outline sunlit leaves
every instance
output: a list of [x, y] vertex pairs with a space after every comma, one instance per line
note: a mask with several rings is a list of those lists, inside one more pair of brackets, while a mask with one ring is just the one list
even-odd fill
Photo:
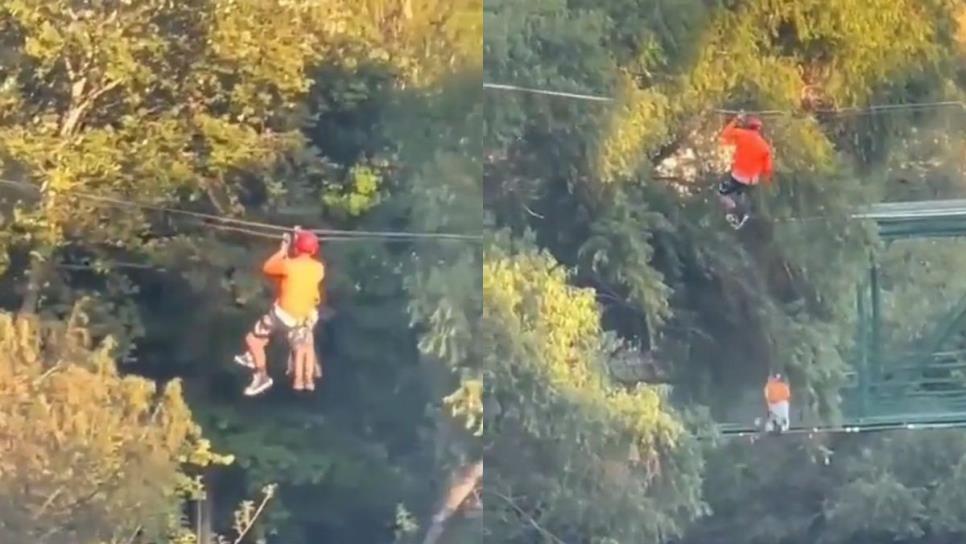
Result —
[[[618, 346], [601, 334], [599, 311], [592, 291], [568, 285], [569, 275], [547, 254], [536, 250], [524, 241], [510, 243], [501, 235], [501, 245], [489, 246], [484, 263], [484, 307], [482, 334], [492, 351], [486, 355], [486, 397], [500, 406], [496, 413], [486, 412], [487, 486], [511, 496], [539, 497], [540, 507], [528, 502], [538, 523], [570, 539], [612, 537], [621, 540], [660, 539], [682, 532], [683, 524], [703, 508], [696, 496], [700, 467], [682, 423], [669, 409], [661, 389], [641, 385], [628, 391], [609, 382], [605, 361]], [[512, 509], [488, 502], [487, 519], [494, 538], [516, 543]], [[613, 518], [614, 508], [623, 511], [626, 518]], [[570, 516], [580, 511], [580, 522], [572, 523]]]
[[120, 376], [110, 356], [110, 343], [100, 348], [90, 348], [78, 315], [65, 326], [49, 326], [4, 314], [0, 316], [0, 340], [4, 355], [0, 363], [0, 401], [4, 404], [0, 435], [18, 438], [0, 445], [0, 478], [4, 507], [3, 541], [93, 544], [142, 530], [148, 535], [162, 537], [177, 530], [182, 497], [199, 491], [197, 482], [181, 471], [186, 463], [198, 467], [230, 462], [230, 458], [213, 453], [194, 422], [176, 381], [157, 392], [155, 384], [142, 378]]

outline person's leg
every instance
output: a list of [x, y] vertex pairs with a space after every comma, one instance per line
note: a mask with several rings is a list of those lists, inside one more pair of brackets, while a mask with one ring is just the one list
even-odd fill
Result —
[[739, 219], [739, 223], [743, 223], [750, 216], [751, 210], [751, 193], [750, 195], [751, 186], [743, 185], [735, 194], [734, 199], [736, 203], [735, 212]]
[[290, 348], [289, 361], [289, 373], [293, 380], [293, 390], [300, 391], [304, 389], [304, 385], [301, 372], [302, 345], [304, 342], [305, 331], [304, 326], [297, 326], [289, 331], [286, 338]]
[[727, 213], [733, 213], [737, 205], [734, 198], [734, 194], [738, 188], [736, 183], [730, 175], [719, 183], [717, 190], [718, 197], [724, 208]]
[[274, 321], [270, 311], [258, 319], [250, 331], [243, 340], [246, 348], [244, 352], [235, 356], [234, 361], [240, 365], [254, 370], [258, 369], [256, 358], [260, 352], [263, 363], [265, 358], [264, 353], [270, 337], [274, 329]]
[[312, 356], [313, 351], [314, 353], [314, 345], [310, 342], [305, 342], [300, 348], [299, 366], [298, 367], [301, 374], [304, 388], [310, 391], [314, 390], [314, 382], [313, 378], [314, 372], [314, 366]]
[[308, 340], [306, 344], [305, 375], [305, 381], [306, 389], [313, 392], [315, 388], [315, 380], [321, 379], [322, 375], [322, 370], [318, 358], [317, 349], [314, 340], [314, 332], [310, 330], [308, 336]]
[[245, 339], [246, 347], [249, 354], [251, 354], [255, 372], [262, 374], [267, 373], [267, 365], [266, 348], [270, 339], [257, 336], [250, 332]]
[[253, 380], [244, 393], [249, 396], [257, 395], [272, 386], [272, 381], [267, 372], [267, 364], [266, 349], [272, 333], [279, 325], [270, 311], [257, 321], [252, 330], [246, 335], [245, 342], [254, 372]]
[[776, 417], [778, 420], [778, 425], [781, 431], [787, 431], [790, 426], [789, 407], [789, 402], [783, 401], [784, 402], [777, 403], [775, 407]]
[[304, 368], [306, 364], [306, 350], [304, 345], [300, 344], [293, 347], [292, 357], [294, 365], [293, 380], [293, 389], [296, 391], [302, 391], [307, 388], [304, 374]]
[[729, 175], [719, 184], [717, 192], [719, 197], [726, 212], [725, 217], [729, 224], [736, 229], [740, 228], [748, 218], [747, 210], [747, 206], [744, 193], [747, 191], [748, 186], [736, 180], [733, 176]]
[[307, 329], [307, 337], [306, 341], [308, 345], [308, 362], [311, 366], [312, 372], [307, 375], [306, 387], [310, 390], [314, 390], [315, 385], [314, 380], [322, 379], [322, 368], [318, 357], [317, 348], [315, 342], [315, 329], [320, 319], [325, 319], [325, 314], [326, 310], [324, 307], [322, 312], [314, 311], [311, 315]]

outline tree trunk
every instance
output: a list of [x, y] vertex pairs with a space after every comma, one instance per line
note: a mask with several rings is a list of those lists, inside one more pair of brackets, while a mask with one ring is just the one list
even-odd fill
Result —
[[[109, 82], [98, 89], [85, 95], [88, 81], [85, 75], [74, 80], [71, 86], [71, 105], [62, 117], [59, 134], [63, 138], [69, 138], [78, 130], [86, 113], [98, 98], [118, 86], [118, 82]], [[40, 300], [40, 293], [51, 269], [48, 259], [31, 254], [26, 290], [20, 306], [20, 312], [26, 314], [37, 314]], [[48, 200], [52, 195], [48, 194], [46, 189], [42, 187], [41, 192], [41, 208], [45, 207], [49, 204]], [[67, 68], [73, 79], [73, 68], [68, 62]]]
[[422, 544], [436, 544], [444, 531], [447, 522], [466, 500], [481, 481], [483, 474], [483, 463], [482, 459], [454, 473], [441, 505], [437, 512], [432, 519], [432, 523]]

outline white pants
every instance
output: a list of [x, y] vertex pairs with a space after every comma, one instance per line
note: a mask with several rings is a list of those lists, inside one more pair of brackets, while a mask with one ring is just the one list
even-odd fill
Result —
[[787, 431], [790, 425], [789, 416], [789, 402], [783, 401], [778, 403], [770, 404], [768, 408], [769, 410], [768, 418], [765, 424], [765, 430], [769, 432], [776, 430]]

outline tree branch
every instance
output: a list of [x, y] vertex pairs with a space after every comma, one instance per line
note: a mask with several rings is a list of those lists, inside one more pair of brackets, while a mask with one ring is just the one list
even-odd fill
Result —
[[246, 535], [251, 529], [263, 511], [267, 504], [274, 495], [274, 487], [267, 487], [265, 493], [265, 494], [259, 506], [246, 525], [236, 538], [233, 544], [240, 544]]
[[435, 544], [442, 534], [445, 525], [448, 520], [459, 508], [471, 494], [483, 476], [483, 463], [482, 458], [466, 468], [449, 487], [441, 506], [437, 512], [423, 542], [425, 544]]
[[510, 498], [495, 491], [484, 490], [484, 493], [487, 493], [502, 500], [516, 512], [527, 521], [529, 525], [548, 538], [556, 544], [567, 544], [554, 534], [540, 525], [537, 521], [518, 505]]

